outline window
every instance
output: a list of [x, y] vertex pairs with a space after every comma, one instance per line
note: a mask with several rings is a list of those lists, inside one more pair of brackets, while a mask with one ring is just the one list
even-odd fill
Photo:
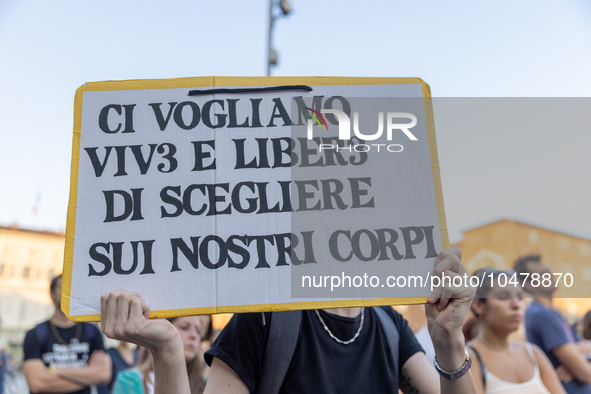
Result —
[[4, 273], [4, 264], [0, 264], [0, 277], [2, 277]]
[[23, 272], [22, 275], [23, 279], [28, 279], [30, 274], [30, 267], [27, 266], [23, 268]]

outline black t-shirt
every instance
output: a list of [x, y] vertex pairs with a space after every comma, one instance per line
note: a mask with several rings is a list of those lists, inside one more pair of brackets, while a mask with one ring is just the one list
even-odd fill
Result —
[[[75, 339], [77, 331], [76, 326], [64, 329], [56, 327], [57, 332], [66, 345], [60, 344], [47, 323], [46, 321], [41, 328], [35, 328], [27, 332], [23, 345], [24, 355], [24, 360], [35, 359], [41, 359], [47, 367], [52, 365], [64, 367], [80, 368], [86, 366], [89, 358], [93, 351], [104, 349], [102, 336], [99, 330], [94, 326], [88, 323], [82, 323], [79, 340]], [[83, 390], [74, 392], [72, 394], [90, 394], [90, 387]]]
[[[318, 318], [313, 310], [303, 312], [301, 334], [280, 393], [396, 393], [398, 389], [398, 377], [405, 362], [415, 353], [423, 350], [408, 325], [405, 319], [391, 308], [387, 306], [386, 311], [392, 318], [400, 334], [399, 351], [399, 370], [394, 370], [394, 362], [388, 349], [387, 340], [381, 331], [378, 318], [372, 308], [366, 308], [364, 325], [358, 338], [350, 345], [342, 345], [333, 340], [324, 329]], [[205, 356], [206, 361], [210, 366], [213, 357], [217, 357], [233, 369], [249, 388], [251, 392], [255, 392], [257, 383], [260, 378], [270, 324], [263, 325], [261, 313], [249, 313], [234, 315]], [[360, 322], [360, 315], [354, 318], [343, 317], [320, 311], [323, 320], [332, 333], [341, 340], [350, 340], [358, 330]], [[264, 317], [268, 323], [272, 318], [272, 314], [268, 311]]]

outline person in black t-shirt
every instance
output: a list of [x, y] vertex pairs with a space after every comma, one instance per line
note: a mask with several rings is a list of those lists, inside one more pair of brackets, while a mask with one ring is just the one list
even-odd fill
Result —
[[[403, 367], [410, 358], [423, 350], [404, 318], [390, 307], [382, 307], [394, 324], [399, 334], [398, 351], [398, 361], [394, 361], [374, 308], [366, 308], [356, 316], [352, 317], [337, 314], [332, 310], [318, 310], [318, 316], [314, 310], [303, 311], [300, 337], [282, 386], [281, 393], [320, 393], [335, 392], [370, 393], [391, 392], [393, 387], [399, 387], [400, 376], [406, 377]], [[270, 328], [273, 324], [273, 313], [266, 312], [264, 326], [260, 313], [235, 314], [226, 326], [213, 346], [205, 355], [206, 361], [210, 365], [215, 357], [232, 368], [252, 393], [256, 392], [262, 368]], [[324, 326], [337, 338], [349, 340], [356, 337], [346, 346], [338, 342], [329, 335]], [[363, 327], [360, 323], [363, 315]]]
[[[393, 393], [400, 388], [404, 393], [439, 394], [477, 394], [476, 385], [469, 370], [471, 362], [467, 353], [461, 329], [476, 290], [469, 286], [455, 287], [447, 284], [434, 289], [425, 308], [429, 331], [435, 350], [439, 379], [401, 316], [388, 309], [385, 318], [379, 308], [342, 308], [319, 311], [303, 311], [300, 337], [279, 393], [301, 392], [320, 393], [352, 392]], [[163, 320], [148, 320], [150, 309], [137, 293], [118, 290], [101, 296], [101, 328], [108, 337], [134, 342], [149, 349], [154, 357], [155, 393], [190, 393], [184, 362], [182, 344], [173, 326]], [[268, 333], [259, 314], [240, 314], [218, 338], [208, 356], [211, 368], [205, 393], [242, 393], [257, 392], [261, 370], [262, 353], [266, 350]], [[460, 249], [449, 249], [440, 253], [434, 264], [433, 277], [467, 277], [467, 273], [461, 263]], [[394, 352], [387, 353], [392, 335], [385, 335], [381, 323], [389, 317], [393, 321], [398, 333], [398, 368], [394, 368]], [[265, 313], [265, 319], [272, 319], [273, 315]]]
[[96, 327], [88, 323], [72, 323], [61, 310], [61, 275], [52, 280], [50, 288], [50, 294], [56, 309], [50, 320], [42, 323], [26, 333], [23, 346], [24, 350], [24, 362], [23, 367], [26, 379], [31, 393], [42, 393], [46, 392], [61, 393], [90, 394], [90, 386], [108, 383], [111, 373], [111, 360], [103, 351], [103, 341], [101, 333]]

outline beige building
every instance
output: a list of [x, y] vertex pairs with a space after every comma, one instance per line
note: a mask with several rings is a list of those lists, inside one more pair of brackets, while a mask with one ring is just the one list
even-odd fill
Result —
[[53, 312], [53, 308], [49, 295], [49, 286], [51, 278], [61, 273], [63, 265], [65, 234], [59, 233], [22, 229], [15, 226], [7, 227], [0, 226], [0, 348], [8, 344], [13, 345], [21, 343], [25, 332], [40, 322], [49, 318]]
[[[7, 345], [15, 346], [21, 344], [27, 330], [50, 317], [54, 311], [49, 294], [49, 285], [52, 278], [62, 273], [65, 242], [65, 235], [61, 233], [23, 229], [16, 226], [6, 227], [0, 225], [0, 348]], [[214, 328], [219, 329], [223, 328], [232, 314], [213, 315], [213, 322]]]

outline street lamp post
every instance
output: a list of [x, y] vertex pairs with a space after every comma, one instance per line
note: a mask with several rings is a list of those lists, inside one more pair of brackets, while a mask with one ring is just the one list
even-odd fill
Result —
[[[267, 76], [271, 76], [271, 66], [276, 66], [278, 63], [278, 56], [277, 52], [273, 49], [272, 44], [272, 36], [274, 25], [275, 20], [281, 17], [285, 17], [290, 13], [291, 9], [290, 3], [286, 0], [269, 0], [269, 19], [268, 42], [267, 71]], [[282, 13], [274, 14], [274, 6], [279, 6]]]

